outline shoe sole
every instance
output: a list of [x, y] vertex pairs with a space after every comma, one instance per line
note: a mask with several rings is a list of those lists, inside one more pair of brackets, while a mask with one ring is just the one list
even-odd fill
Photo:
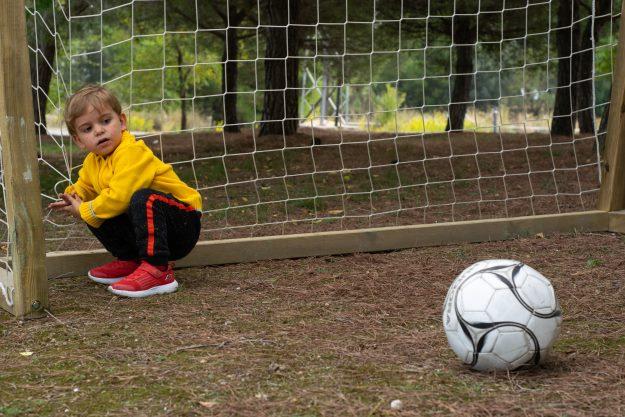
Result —
[[126, 277], [112, 278], [104, 278], [92, 276], [88, 271], [88, 278], [95, 282], [103, 284], [109, 284], [107, 285], [113, 284], [121, 280]]
[[147, 290], [139, 291], [135, 291], [119, 290], [115, 289], [111, 286], [108, 287], [108, 289], [111, 293], [122, 296], [134, 298], [141, 298], [153, 295], [164, 294], [175, 292], [178, 287], [178, 283], [174, 279], [174, 281], [168, 284], [153, 287]]

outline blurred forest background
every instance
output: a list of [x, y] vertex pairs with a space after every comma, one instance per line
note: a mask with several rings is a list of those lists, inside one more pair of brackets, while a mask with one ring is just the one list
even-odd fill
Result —
[[215, 1], [33, 0], [29, 16], [33, 95], [38, 126], [59, 122], [59, 110], [70, 93], [86, 83], [102, 82], [117, 93], [131, 114], [131, 128], [138, 131], [221, 130], [232, 132], [254, 128], [258, 134], [294, 134], [302, 124], [339, 125], [365, 130], [420, 132], [499, 128], [521, 131], [533, 125], [539, 130], [569, 136], [577, 132], [593, 134], [608, 109], [620, 1], [560, 0], [547, 1], [525, 0], [384, 0], [241, 0]]

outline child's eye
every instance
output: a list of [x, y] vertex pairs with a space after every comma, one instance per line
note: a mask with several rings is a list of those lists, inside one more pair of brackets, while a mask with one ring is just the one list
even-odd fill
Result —
[[105, 125], [110, 123], [112, 119], [111, 118], [107, 118], [103, 120], [103, 124], [105, 124]]
[[83, 134], [84, 133], [89, 133], [87, 132], [91, 131], [91, 126], [89, 126], [82, 129]]

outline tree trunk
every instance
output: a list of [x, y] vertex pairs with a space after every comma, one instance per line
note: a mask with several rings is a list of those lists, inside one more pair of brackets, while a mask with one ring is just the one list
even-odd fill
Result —
[[592, 67], [593, 63], [591, 37], [591, 23], [588, 22], [584, 30], [580, 44], [580, 51], [576, 60], [576, 81], [578, 81], [575, 87], [576, 89], [575, 95], [576, 99], [575, 108], [577, 112], [577, 116], [579, 127], [581, 133], [594, 133], [594, 126], [592, 104]]
[[[31, 85], [37, 88], [32, 91], [32, 96], [34, 111], [34, 115], [35, 129], [38, 134], [44, 134], [48, 125], [45, 117], [47, 109], [47, 100], [55, 63], [55, 55], [56, 49], [55, 38], [46, 33], [45, 35], [38, 38], [43, 39], [42, 44], [37, 45], [40, 51], [39, 59], [31, 59], [30, 64], [30, 69]], [[69, 10], [70, 5], [68, 1], [59, 2], [59, 6], [64, 8], [66, 14], [79, 15], [89, 8], [90, 4], [84, 0], [74, 0], [71, 4], [72, 11]], [[52, 18], [54, 5], [49, 2], [47, 6], [43, 8], [39, 7], [39, 11], [42, 15], [41, 20], [48, 21]]]
[[41, 47], [40, 54], [44, 56], [37, 59], [32, 59], [30, 63], [31, 81], [31, 85], [38, 87], [32, 90], [32, 97], [33, 101], [35, 129], [38, 134], [44, 134], [47, 124], [45, 119], [47, 104], [47, 97], [53, 72], [52, 67], [55, 61], [55, 40], [51, 37], [45, 37], [46, 41]]
[[186, 130], [187, 128], [187, 110], [186, 112], [187, 104], [185, 97], [186, 99], [186, 94], [184, 91], [181, 95], [182, 100], [181, 103], [181, 130]]
[[[265, 67], [265, 89], [263, 119], [260, 130], [259, 136], [270, 134], [290, 135], [296, 133], [299, 123], [298, 116], [298, 60], [290, 57], [296, 56], [299, 48], [299, 41], [297, 32], [292, 26], [287, 30], [287, 24], [296, 22], [299, 10], [299, 0], [268, 0], [267, 5], [270, 27], [267, 28], [267, 41]], [[291, 16], [289, 21], [289, 11]]]
[[187, 106], [186, 99], [186, 82], [187, 74], [184, 73], [184, 69], [182, 66], [183, 61], [182, 52], [179, 46], [177, 45], [178, 76], [179, 80], [179, 94], [181, 101], [181, 119], [180, 130], [186, 130], [187, 126], [187, 114], [186, 110]]
[[556, 35], [556, 43], [559, 60], [558, 64], [557, 79], [557, 87], [551, 129], [552, 134], [556, 135], [573, 136], [573, 128], [575, 120], [572, 113], [573, 107], [572, 105], [575, 101], [574, 90], [571, 85], [571, 59], [572, 43], [574, 43], [572, 26], [573, 14], [577, 6], [577, 0], [560, 0], [557, 17], [557, 26], [559, 29]]
[[237, 115], [237, 97], [238, 65], [236, 61], [238, 58], [238, 35], [237, 30], [234, 26], [238, 25], [240, 22], [233, 22], [232, 18], [226, 31], [222, 59], [223, 63], [222, 74], [222, 92], [224, 95], [224, 131], [229, 132], [239, 132], [240, 128]]
[[337, 93], [336, 96], [335, 121], [335, 124], [334, 122], [335, 127], [338, 127], [340, 123], [341, 111], [341, 88], [340, 86], [336, 88]]
[[449, 107], [449, 116], [446, 128], [446, 131], [463, 129], [467, 106], [467, 102], [469, 102], [474, 79], [474, 53], [473, 46], [469, 45], [474, 43], [474, 34], [470, 19], [466, 16], [456, 16], [454, 22], [453, 41], [456, 57], [454, 65], [453, 86], [451, 100]]
[[[593, 56], [591, 32], [592, 32], [592, 22], [588, 21], [579, 44], [580, 48], [579, 58], [575, 66], [577, 68], [576, 79], [578, 82], [576, 86], [576, 107], [578, 118], [578, 122], [581, 133], [595, 133], [595, 123], [593, 119], [592, 98], [593, 94], [592, 87], [592, 76]], [[599, 0], [596, 4], [596, 15], [601, 17], [596, 19], [594, 23], [594, 38], [598, 39], [603, 26], [609, 21], [610, 0]]]

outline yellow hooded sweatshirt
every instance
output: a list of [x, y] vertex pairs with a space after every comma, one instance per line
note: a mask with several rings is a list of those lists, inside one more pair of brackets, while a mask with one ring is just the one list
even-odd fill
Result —
[[131, 133], [124, 129], [121, 142], [113, 152], [105, 157], [90, 153], [86, 157], [80, 170], [77, 182], [67, 187], [64, 193], [69, 194], [76, 193], [83, 201], [80, 207], [81, 218], [92, 227], [98, 228], [105, 220], [118, 216], [127, 211], [132, 195], [140, 189], [148, 188], [168, 194], [200, 211], [202, 207], [201, 196], [196, 190], [186, 185], [173, 170], [172, 166], [163, 162], [155, 156], [142, 140], [137, 141]]

